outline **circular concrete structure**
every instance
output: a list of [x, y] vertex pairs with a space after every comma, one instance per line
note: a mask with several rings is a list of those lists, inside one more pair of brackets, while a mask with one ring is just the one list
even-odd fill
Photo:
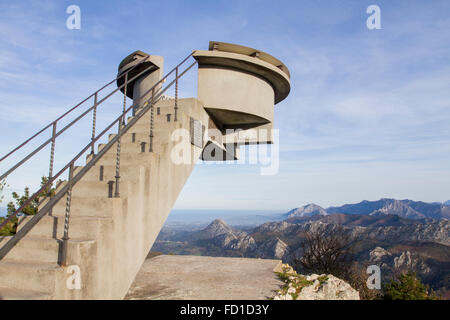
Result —
[[[118, 68], [118, 73], [117, 86], [122, 86], [125, 80], [124, 77], [119, 77], [129, 70], [134, 67], [128, 74], [128, 79], [131, 79], [140, 73], [147, 69], [144, 73], [134, 80], [129, 82], [127, 86], [127, 96], [132, 99], [135, 97], [139, 97], [152, 87], [156, 82], [160, 80], [162, 76], [164, 59], [160, 56], [154, 56], [138, 50], [129, 55], [123, 59]], [[124, 93], [124, 88], [119, 89]], [[142, 62], [143, 58], [147, 61]]]
[[239, 45], [212, 41], [209, 45], [209, 51], [194, 51], [193, 56], [198, 62], [199, 66], [198, 89], [198, 97], [204, 104], [209, 114], [222, 129], [233, 128], [249, 128], [256, 127], [273, 122], [274, 105], [286, 98], [290, 91], [290, 76], [289, 71], [283, 63], [274, 57], [264, 52], [251, 48]]

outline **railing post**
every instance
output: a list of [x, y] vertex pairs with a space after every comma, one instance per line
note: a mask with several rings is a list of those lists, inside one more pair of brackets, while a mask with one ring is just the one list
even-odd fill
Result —
[[62, 240], [63, 240], [62, 245], [62, 253], [60, 261], [61, 265], [64, 266], [67, 264], [67, 250], [69, 238], [69, 226], [70, 214], [71, 198], [73, 181], [73, 177], [74, 163], [72, 162], [69, 169], [68, 187], [66, 201], [66, 207], [64, 225], [64, 232]]
[[[54, 158], [55, 149], [56, 135], [56, 128], [57, 122], [55, 121], [52, 126], [52, 135], [51, 144], [50, 157], [49, 170], [49, 174], [48, 179], [51, 180], [53, 176]], [[51, 189], [52, 185], [50, 185], [49, 190]]]
[[120, 163], [121, 143], [122, 121], [124, 121], [125, 113], [122, 114], [122, 119], [118, 121], [118, 138], [117, 142], [116, 163], [115, 184], [115, 188], [114, 197], [120, 197], [119, 187], [120, 177]]
[[[125, 114], [126, 109], [126, 105], [127, 89], [128, 75], [128, 71], [125, 75], [125, 82], [124, 91], [123, 108], [123, 114]], [[125, 115], [122, 120], [122, 124], [125, 125]]]
[[155, 90], [153, 87], [152, 92], [150, 110], [150, 139], [149, 148], [149, 152], [153, 152], [153, 139], [154, 135], [153, 135], [154, 117], [154, 102]]
[[94, 151], [94, 145], [96, 126], [96, 117], [98, 98], [98, 92], [96, 92], [94, 96], [94, 102], [93, 117], [92, 134], [91, 139], [92, 143], [91, 148], [91, 152], [92, 156], [95, 152]]
[[176, 123], [177, 119], [178, 101], [178, 66], [176, 69], [175, 90], [175, 98], [174, 115], [174, 120]]

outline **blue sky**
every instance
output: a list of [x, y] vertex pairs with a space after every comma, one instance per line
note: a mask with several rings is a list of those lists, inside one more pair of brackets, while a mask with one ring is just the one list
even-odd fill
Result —
[[[441, 202], [450, 198], [450, 1], [363, 1], [232, 1], [10, 1], [0, 0], [0, 120], [2, 131], [0, 150], [2, 155], [61, 113], [115, 77], [118, 63], [127, 55], [137, 49], [165, 57], [165, 69], [169, 70], [194, 49], [207, 49], [209, 39], [241, 44], [270, 53], [284, 62], [290, 68], [292, 89], [288, 98], [275, 107], [275, 126], [280, 129], [280, 167], [277, 175], [260, 176], [260, 167], [253, 165], [214, 165], [198, 164], [176, 203], [176, 209], [260, 209], [285, 210], [312, 202], [325, 206], [389, 197]], [[47, 171], [31, 164], [22, 174], [11, 178], [9, 191], [19, 190]], [[382, 30], [368, 30], [366, 26], [366, 7], [376, 3], [381, 9]], [[66, 29], [66, 9], [71, 3], [81, 7], [81, 30]], [[181, 85], [182, 96], [195, 96], [195, 80]], [[71, 137], [74, 141], [89, 135], [85, 132], [74, 132]], [[64, 164], [64, 157], [59, 157], [56, 165]], [[66, 147], [60, 146], [58, 150], [64, 153]], [[38, 161], [45, 162], [46, 154]]]

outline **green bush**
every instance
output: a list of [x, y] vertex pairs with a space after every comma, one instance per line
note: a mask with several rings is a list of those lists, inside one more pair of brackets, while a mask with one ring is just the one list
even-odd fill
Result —
[[[55, 193], [55, 189], [46, 188], [41, 191], [35, 199], [34, 199], [20, 211], [18, 215], [25, 215], [27, 216], [36, 214], [38, 210], [38, 206], [41, 200], [47, 196], [53, 196]], [[12, 196], [16, 203], [9, 202], [7, 206], [7, 218], [11, 215], [19, 208], [30, 198], [30, 194], [29, 187], [25, 187], [23, 196], [13, 191]], [[17, 229], [17, 224], [18, 220], [17, 216], [10, 220], [0, 231], [0, 236], [10, 236], [15, 234]], [[48, 178], [44, 176], [41, 179], [41, 188], [48, 182]], [[4, 182], [0, 182], [0, 191], [2, 191], [5, 184]], [[2, 217], [0, 220], [0, 225], [6, 218]], [[2, 198], [0, 197], [0, 203]]]
[[[17, 217], [13, 218], [1, 229], [0, 230], [0, 236], [10, 236], [16, 233], [18, 219], [16, 218]], [[6, 219], [5, 217], [0, 217], [0, 224], [2, 224]]]
[[421, 282], [414, 272], [407, 272], [399, 275], [397, 280], [392, 279], [389, 283], [385, 285], [384, 292], [384, 298], [387, 300], [434, 300], [438, 299], [433, 292], [429, 292], [429, 288]]

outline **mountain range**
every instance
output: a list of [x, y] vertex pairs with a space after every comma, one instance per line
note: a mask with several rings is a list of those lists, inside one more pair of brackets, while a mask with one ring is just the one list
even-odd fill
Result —
[[434, 219], [450, 219], [450, 200], [444, 203], [428, 203], [419, 201], [407, 200], [400, 200], [384, 198], [376, 201], [369, 201], [365, 200], [355, 204], [347, 204], [337, 207], [330, 207], [325, 209], [315, 204], [310, 204], [291, 210], [284, 215], [284, 219], [295, 217], [309, 217], [317, 215], [325, 216], [326, 215], [339, 213], [346, 214], [353, 214], [375, 216], [396, 215], [403, 218], [414, 219], [425, 219], [429, 218]]
[[307, 217], [293, 217], [283, 221], [269, 222], [245, 231], [230, 227], [221, 219], [214, 220], [204, 229], [193, 231], [176, 232], [163, 228], [151, 250], [168, 254], [178, 254], [216, 256], [247, 257], [254, 258], [279, 259], [292, 265], [295, 259], [302, 256], [301, 244], [304, 240], [305, 232], [326, 228], [330, 229], [340, 227], [358, 241], [358, 247], [355, 253], [355, 260], [362, 265], [376, 264], [380, 266], [384, 279], [388, 279], [400, 270], [413, 270], [422, 278], [424, 282], [440, 292], [445, 298], [450, 298], [450, 221], [446, 219], [438, 220], [430, 219], [425, 221], [402, 218], [396, 215], [373, 216], [349, 214], [329, 214]]
[[325, 209], [315, 204], [311, 204], [291, 210], [278, 217], [277, 221], [267, 222], [257, 226], [231, 227], [222, 219], [216, 219], [202, 229], [179, 230], [164, 226], [151, 250], [166, 253], [214, 256], [224, 256], [279, 259], [291, 264], [302, 255], [302, 243], [305, 238], [305, 232], [324, 229], [341, 228], [359, 242], [355, 254], [355, 260], [362, 265], [376, 264], [380, 266], [385, 280], [402, 270], [414, 270], [426, 284], [438, 291], [446, 298], [450, 299], [450, 220], [448, 220], [448, 206], [440, 203], [429, 203], [407, 200], [381, 199], [377, 201], [368, 201]]

